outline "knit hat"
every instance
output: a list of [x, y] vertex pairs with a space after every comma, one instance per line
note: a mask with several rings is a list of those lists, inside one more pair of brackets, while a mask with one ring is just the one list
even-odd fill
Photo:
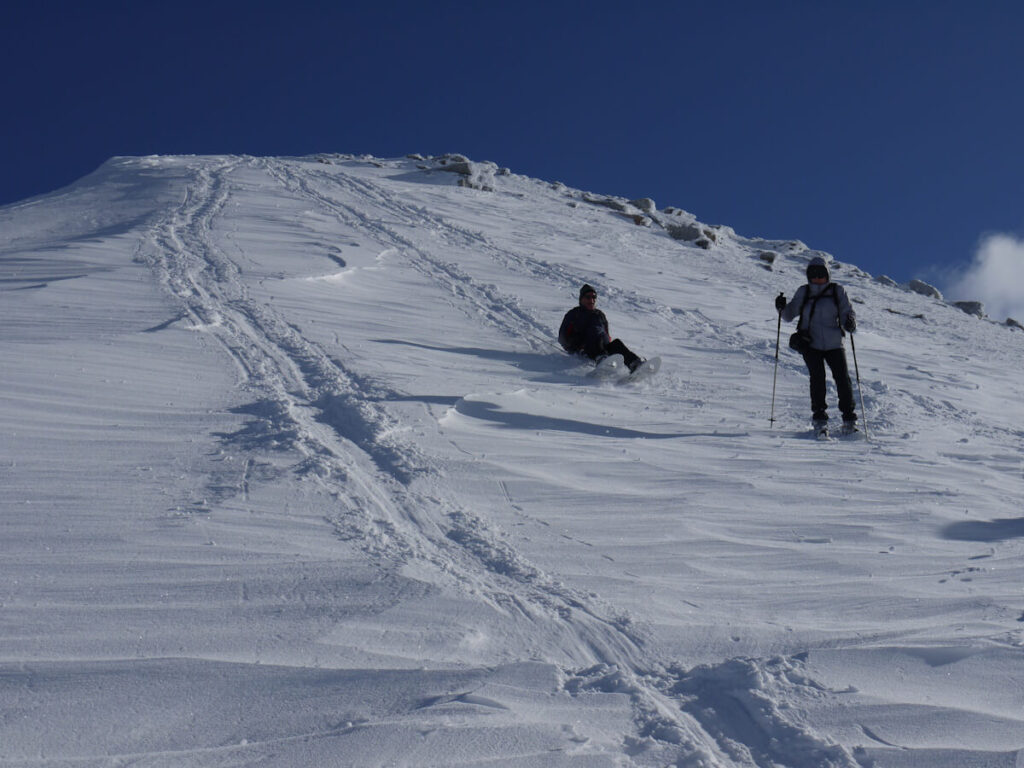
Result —
[[597, 292], [595, 288], [588, 284], [584, 284], [581, 288], [579, 294], [579, 298], [581, 298], [588, 293], [592, 293], [596, 294]]
[[819, 256], [815, 256], [810, 261], [806, 269], [807, 278], [809, 281], [813, 277], [823, 277], [829, 282], [830, 276], [825, 260]]

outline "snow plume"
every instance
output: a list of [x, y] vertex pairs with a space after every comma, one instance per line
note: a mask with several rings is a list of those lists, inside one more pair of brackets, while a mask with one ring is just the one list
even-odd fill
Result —
[[946, 295], [954, 299], [975, 300], [983, 302], [987, 314], [994, 318], [1003, 319], [1010, 317], [1019, 320], [1024, 317], [1024, 282], [1020, 279], [1024, 271], [1024, 240], [1009, 234], [993, 234], [982, 238], [970, 267], [952, 281]]

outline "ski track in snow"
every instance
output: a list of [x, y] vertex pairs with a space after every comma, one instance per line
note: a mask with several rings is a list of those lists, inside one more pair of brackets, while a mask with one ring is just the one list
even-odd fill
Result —
[[[800, 715], [803, 708], [834, 706], [853, 692], [815, 680], [814, 663], [806, 654], [759, 657], [739, 655], [719, 663], [688, 666], [656, 643], [656, 631], [595, 592], [579, 590], [528, 559], [490, 515], [476, 512], [447, 487], [451, 458], [429, 454], [388, 407], [408, 395], [324, 347], [282, 310], [253, 294], [243, 266], [217, 227], [233, 206], [239, 172], [260, 174], [291, 199], [299, 201], [399, 262], [444, 296], [451, 310], [539, 356], [556, 353], [550, 318], [527, 298], [479, 277], [449, 254], [470, 250], [510, 277], [508, 283], [553, 286], [570, 297], [586, 271], [505, 246], [425, 206], [413, 204], [366, 174], [283, 159], [220, 158], [195, 161], [181, 202], [150, 226], [133, 257], [147, 265], [181, 311], [147, 333], [181, 325], [215, 339], [237, 369], [239, 386], [249, 398], [247, 427], [222, 439], [247, 456], [236, 478], [209, 478], [208, 498], [248, 497], [267, 450], [295, 451], [301, 458], [292, 470], [337, 501], [329, 520], [339, 540], [357, 544], [383, 572], [426, 567], [458, 593], [520, 619], [567, 651], [558, 665], [559, 689], [577, 698], [595, 693], [625, 695], [633, 711], [634, 733], [623, 743], [622, 764], [818, 768], [863, 768], [886, 765], [877, 755], [911, 751], [865, 723], [859, 731], [878, 752], [849, 748], [823, 736]], [[875, 367], [860, 371], [872, 439], [822, 444], [801, 440], [791, 411], [804, 396], [779, 399], [780, 425], [739, 431], [732, 425], [694, 427], [684, 432], [616, 428], [620, 437], [720, 438], [703, 467], [688, 467], [694, 491], [689, 503], [699, 508], [721, 472], [737, 487], [744, 483], [740, 438], [786, 442], [792, 462], [818, 468], [824, 451], [831, 451], [855, 483], [876, 478], [866, 495], [904, 498], [911, 516], [929, 495], [944, 499], [960, 493], [953, 476], [948, 487], [900, 488], [902, 468], [876, 476], [878, 457], [931, 466], [981, 465], [1005, 481], [1007, 504], [1018, 503], [1020, 456], [989, 449], [990, 444], [1022, 443], [1024, 430], [997, 422], [966, 405], [981, 383], [908, 365], [898, 375], [925, 381], [931, 393], [886, 382]], [[695, 414], [717, 397], [720, 378], [760, 376], [774, 364], [774, 346], [755, 321], [730, 326], [698, 307], [676, 306], [668, 297], [617, 287], [611, 277], [601, 296], [617, 316], [644, 316], [652, 339], [670, 339], [694, 353], [690, 372], [665, 371], [645, 385], [653, 395], [675, 397]], [[447, 419], [498, 426], [517, 394], [466, 394], [449, 408]], [[419, 708], [469, 707], [498, 710], [509, 709], [498, 699], [468, 690], [422, 699]], [[913, 453], [920, 430], [941, 421], [956, 442], [933, 455]], [[536, 430], [610, 434], [610, 428], [536, 412]], [[370, 725], [356, 718], [313, 733], [269, 738], [260, 745], [346, 736]], [[240, 750], [224, 747], [190, 752], [193, 764], [226, 765], [258, 746], [250, 743]], [[833, 537], [807, 529], [778, 547], [829, 546]], [[502, 478], [496, 481], [506, 505], [536, 528], [546, 524], [515, 505], [515, 492]], [[878, 647], [907, 634], [900, 630], [860, 638], [863, 647]], [[778, 375], [799, 378], [802, 367], [784, 353]], [[119, 755], [121, 762], [174, 760], [170, 754]], [[819, 648], [843, 650], [849, 641], [823, 639]], [[519, 429], [531, 427], [528, 401], [516, 422]], [[725, 521], [709, 537], [730, 541]], [[734, 268], [725, 264], [706, 268], [707, 275]], [[342, 255], [332, 254], [336, 267], [350, 269]], [[986, 532], [951, 531], [982, 540]], [[594, 547], [582, 538], [562, 535], [580, 546]], [[990, 763], [1015, 757], [1004, 749]], [[572, 372], [554, 374], [573, 383]]]
[[[712, 700], [697, 692], [695, 701], [666, 669], [672, 663], [643, 652], [644, 641], [625, 616], [606, 615], [609, 608], [563, 587], [512, 549], [477, 515], [447, 499], [426, 497], [409, 490], [412, 477], [437, 470], [413, 446], [380, 436], [392, 433], [394, 424], [372, 401], [399, 394], [366, 390], [350, 372], [302, 336], [268, 306], [250, 300], [239, 278], [240, 270], [210, 238], [211, 223], [229, 202], [233, 161], [218, 167], [200, 169], [180, 209], [153, 231], [156, 253], [148, 259], [161, 281], [182, 303], [186, 315], [195, 328], [212, 331], [243, 372], [245, 386], [257, 395], [260, 407], [274, 422], [274, 432], [291, 435], [292, 445], [308, 457], [299, 471], [314, 474], [348, 510], [331, 521], [343, 538], [359, 540], [380, 562], [394, 566], [415, 558], [428, 562], [468, 588], [482, 592], [497, 607], [523, 613], [528, 620], [565, 624], [579, 644], [579, 662], [590, 662], [581, 670], [563, 669], [569, 689], [591, 686], [627, 693], [633, 701], [640, 737], [679, 747], [679, 755], [712, 760], [725, 742], [729, 756], [739, 764], [762, 765], [772, 751], [766, 745], [782, 718], [764, 730], [751, 721], [742, 733], [716, 734], [715, 722], [726, 701], [742, 710], [746, 693], [734, 688]], [[482, 239], [341, 173], [325, 180], [321, 174], [299, 175], [285, 163], [263, 160], [260, 164], [290, 193], [306, 197], [343, 223], [399, 250], [409, 265], [451, 293], [453, 303], [471, 319], [482, 319], [512, 338], [526, 338], [536, 348], [551, 340], [549, 326], [524, 311], [518, 299], [502, 294], [495, 286], [482, 285], [461, 270], [380, 223], [386, 216], [440, 233], [442, 240], [480, 249], [506, 267], [545, 280], [572, 285], [576, 278], [567, 272], [489, 245]], [[790, 725], [809, 765], [856, 766], [842, 748], [825, 745]], [[683, 317], [723, 338], [723, 347], [736, 341], [697, 312], [681, 314], [632, 294], [626, 305], [645, 306], [670, 318]], [[358, 206], [344, 206], [315, 188], [313, 181], [329, 182], [366, 201]], [[372, 461], [354, 462], [349, 442]], [[365, 209], [380, 209], [381, 219], [366, 216]], [[784, 758], [790, 746], [774, 749]], [[747, 659], [748, 668], [763, 663]]]
[[[451, 574], [464, 584], [481, 585], [495, 604], [554, 621], [568, 621], [597, 666], [578, 674], [564, 669], [567, 678], [589, 681], [598, 670], [602, 690], [626, 691], [634, 699], [640, 735], [684, 747], [683, 753], [714, 755], [721, 748], [739, 764], [764, 765], [780, 759], [794, 765], [856, 765], [851, 755], [838, 747], [825, 745], [775, 713], [770, 726], [757, 725], [759, 716], [749, 715], [749, 725], [736, 729], [737, 713], [752, 709], [758, 686], [732, 684], [734, 662], [703, 673], [703, 684], [671, 683], [670, 661], [644, 657], [641, 638], [626, 630], [625, 617], [607, 618], [583, 598], [564, 591], [500, 540], [479, 517], [448, 502], [411, 495], [406, 487], [411, 476], [432, 470], [413, 447], [376, 439], [394, 427], [371, 399], [396, 393], [366, 394], [343, 367], [306, 341], [265, 306], [248, 301], [235, 276], [239, 271], [208, 238], [209, 222], [226, 203], [231, 166], [202, 172], [182, 209], [157, 240], [168, 254], [168, 282], [198, 326], [214, 327], [252, 386], [293, 422], [292, 430], [309, 460], [303, 471], [314, 472], [329, 486], [333, 476], [344, 481], [335, 489], [358, 518], [332, 521], [344, 536], [361, 538], [376, 556], [400, 563], [417, 556], [446, 571], [454, 561], [463, 563], [467, 572]], [[505, 266], [544, 280], [571, 285], [579, 280], [570, 272], [489, 245], [485, 239], [422, 210], [402, 203], [366, 182], [341, 174], [296, 174], [284, 163], [264, 163], [288, 191], [305, 196], [346, 224], [396, 248], [411, 266], [451, 293], [453, 303], [471, 319], [481, 319], [513, 338], [525, 337], [532, 345], [551, 340], [548, 325], [524, 312], [518, 300], [502, 294], [495, 286], [479, 284], [457, 266], [420, 247], [381, 222], [388, 217], [436, 232], [446, 243], [479, 249]], [[626, 306], [645, 308], [719, 338], [723, 348], [743, 348], [743, 342], [697, 310], [675, 310], [633, 295], [625, 297]], [[915, 395], [913, 401], [930, 415], [960, 416], [954, 405]], [[344, 207], [313, 184], [339, 185], [365, 203]], [[383, 475], [351, 464], [351, 452], [336, 443], [349, 440], [367, 454]], [[434, 508], [431, 522], [444, 537], [438, 538], [417, 522], [425, 509]], [[745, 678], [765, 674], [758, 660], [745, 660]], [[184, 254], [203, 255], [199, 265], [182, 265]], [[773, 744], [784, 731], [792, 732], [791, 744]], [[305, 398], [299, 403], [288, 393], [297, 383]], [[358, 519], [367, 510], [377, 510], [374, 520]], [[381, 210], [380, 218], [364, 215], [366, 208]], [[799, 698], [798, 693], [782, 692], [780, 700]], [[453, 557], [451, 542], [463, 550]], [[353, 498], [353, 484], [363, 492]]]
[[[300, 471], [314, 474], [350, 511], [331, 521], [345, 539], [358, 539], [384, 564], [402, 564], [414, 558], [425, 560], [469, 588], [483, 592], [497, 607], [522, 613], [529, 621], [564, 622], [579, 644], [580, 661], [593, 662], [620, 680], [614, 689], [627, 692], [635, 703], [640, 734], [712, 755], [716, 749], [694, 720], [672, 702], [671, 690], [646, 667], [657, 661], [643, 657], [643, 638], [628, 629], [628, 619], [604, 615], [608, 608], [562, 587], [500, 540], [481, 517], [445, 499], [425, 497], [409, 490], [410, 478], [433, 470], [413, 446], [378, 439], [394, 427], [372, 400], [393, 393], [364, 391], [339, 363], [302, 337], [267, 306], [250, 301], [237, 277], [240, 271], [209, 238], [210, 222], [228, 202], [232, 164], [199, 171], [181, 208], [153, 232], [156, 254], [148, 259], [160, 279], [184, 305], [184, 312], [197, 329], [213, 331], [244, 374], [246, 386], [259, 396], [262, 410], [273, 414], [275, 432], [291, 434], [293, 445], [308, 457]], [[268, 162], [268, 170], [290, 191], [305, 195], [347, 224], [363, 229], [405, 251], [410, 264], [449, 290], [469, 317], [480, 316], [510, 336], [539, 336], [548, 329], [491, 286], [480, 286], [454, 265], [433, 257], [384, 227], [318, 193], [300, 177]], [[380, 195], [385, 211], [405, 218], [416, 212]], [[345, 443], [352, 443], [372, 459], [372, 464], [356, 463]], [[449, 237], [465, 237], [459, 231], [431, 219], [424, 224], [442, 227]], [[365, 185], [353, 185], [363, 197], [372, 195]], [[577, 674], [572, 670], [562, 670], [569, 680]]]

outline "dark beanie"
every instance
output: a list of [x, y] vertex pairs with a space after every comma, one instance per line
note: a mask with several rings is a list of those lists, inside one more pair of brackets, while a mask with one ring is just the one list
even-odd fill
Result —
[[821, 256], [816, 256], [811, 259], [807, 267], [806, 272], [808, 280], [813, 276], [820, 276], [830, 280], [830, 275], [825, 261]]
[[584, 284], [581, 288], [579, 293], [579, 297], [582, 298], [585, 294], [590, 293], [597, 293], [596, 289], [592, 287], [592, 286], [588, 284]]

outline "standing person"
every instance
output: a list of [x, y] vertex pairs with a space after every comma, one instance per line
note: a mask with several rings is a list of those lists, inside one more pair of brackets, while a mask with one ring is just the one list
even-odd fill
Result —
[[789, 322], [798, 317], [797, 332], [805, 339], [800, 350], [810, 374], [810, 391], [813, 425], [818, 434], [827, 434], [827, 413], [825, 363], [829, 366], [837, 388], [839, 408], [843, 418], [843, 434], [857, 432], [855, 403], [843, 341], [844, 331], [852, 334], [856, 328], [856, 316], [843, 286], [831, 281], [826, 262], [820, 257], [813, 257], [806, 268], [807, 284], [799, 287], [790, 302], [781, 294], [776, 298], [775, 305], [783, 320]]
[[584, 284], [579, 293], [579, 305], [569, 310], [565, 315], [560, 327], [558, 336], [560, 344], [568, 352], [582, 354], [596, 361], [610, 355], [619, 354], [623, 356], [625, 363], [631, 373], [645, 360], [634, 353], [619, 339], [612, 339], [607, 319], [604, 313], [596, 308], [597, 294], [596, 290], [588, 284]]

